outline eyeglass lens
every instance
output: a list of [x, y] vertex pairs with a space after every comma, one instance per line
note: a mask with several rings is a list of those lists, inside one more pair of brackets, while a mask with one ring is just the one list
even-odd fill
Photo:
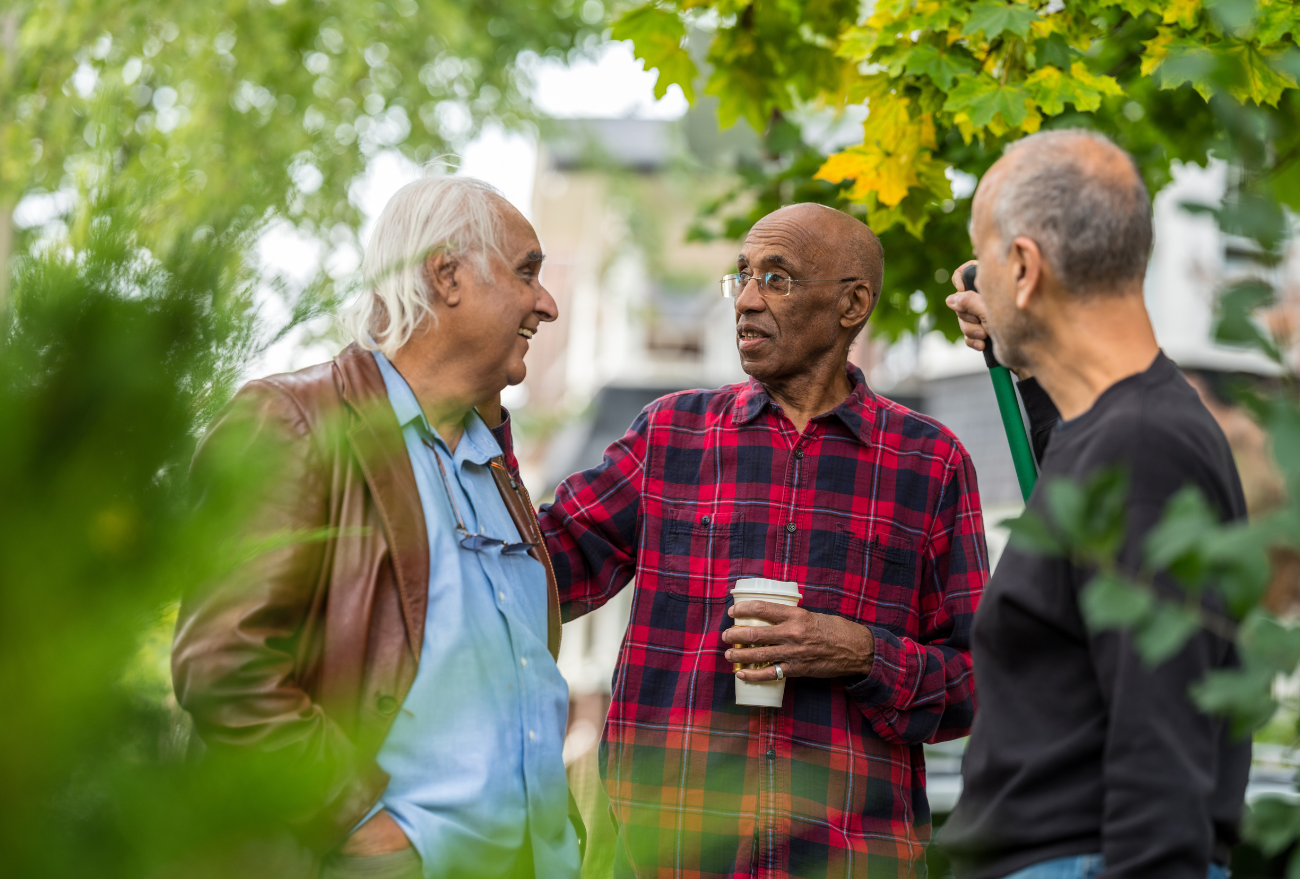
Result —
[[728, 298], [735, 298], [739, 296], [751, 279], [756, 280], [761, 294], [767, 293], [784, 296], [789, 294], [791, 283], [790, 279], [773, 272], [769, 272], [759, 276], [753, 276], [746, 273], [731, 274], [724, 276], [721, 282], [723, 297]]

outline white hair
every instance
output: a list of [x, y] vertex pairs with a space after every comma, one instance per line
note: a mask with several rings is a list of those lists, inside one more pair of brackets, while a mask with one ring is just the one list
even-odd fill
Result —
[[428, 317], [434, 319], [425, 264], [431, 253], [443, 252], [464, 258], [482, 278], [491, 272], [490, 256], [501, 257], [499, 236], [504, 196], [497, 189], [484, 181], [469, 177], [429, 176], [403, 186], [388, 202], [377, 221], [365, 250], [362, 268], [365, 288], [359, 297], [341, 313], [342, 324], [361, 347], [380, 351], [390, 358], [408, 342], [413, 332]]

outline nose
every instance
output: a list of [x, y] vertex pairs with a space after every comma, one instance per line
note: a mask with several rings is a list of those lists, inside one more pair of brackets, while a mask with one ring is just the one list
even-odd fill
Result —
[[756, 277], [751, 279], [734, 299], [736, 313], [739, 315], [766, 310], [766, 301], [760, 293], [760, 286]]
[[538, 282], [538, 294], [535, 301], [534, 311], [542, 322], [552, 322], [558, 318], [558, 306], [553, 297], [545, 287]]

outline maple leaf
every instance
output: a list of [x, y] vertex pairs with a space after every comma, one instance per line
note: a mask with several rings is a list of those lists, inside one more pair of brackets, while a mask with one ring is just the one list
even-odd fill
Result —
[[850, 147], [829, 157], [814, 177], [834, 184], [852, 179], [855, 183], [848, 193], [850, 200], [861, 202], [873, 197], [885, 204], [896, 205], [906, 197], [909, 188], [919, 185], [914, 163], [908, 154], [888, 155], [876, 143]]
[[1273, 63], [1282, 53], [1264, 54], [1248, 44], [1241, 44], [1225, 52], [1226, 59], [1231, 65], [1233, 76], [1228, 87], [1229, 94], [1243, 102], [1250, 100], [1260, 104], [1276, 105], [1282, 94], [1288, 88], [1297, 88], [1297, 81], [1290, 74], [1277, 69]]
[[695, 63], [682, 45], [686, 34], [684, 25], [676, 13], [653, 5], [645, 5], [628, 11], [613, 24], [612, 39], [632, 41], [636, 56], [644, 61], [646, 70], [655, 69], [659, 71], [654, 90], [655, 98], [663, 98], [670, 84], [678, 84], [689, 103], [694, 101], [694, 80], [697, 74]]
[[941, 53], [937, 48], [929, 44], [922, 44], [917, 46], [907, 55], [906, 72], [910, 74], [927, 76], [935, 85], [945, 92], [951, 89], [953, 80], [960, 75], [972, 73], [975, 67], [970, 60], [956, 52]]
[[907, 108], [910, 99], [893, 96], [885, 96], [872, 101], [869, 106], [869, 115], [864, 124], [867, 140], [879, 143], [883, 149], [889, 152], [895, 152], [906, 148], [911, 121]]
[[1195, 27], [1197, 14], [1201, 7], [1201, 0], [1170, 0], [1165, 6], [1162, 20], [1164, 24], [1178, 24], [1188, 29]]
[[850, 27], [840, 34], [839, 41], [835, 54], [839, 57], [856, 62], [868, 59], [877, 48], [888, 43], [882, 43], [882, 31], [869, 27]]
[[983, 0], [972, 5], [968, 19], [962, 30], [962, 36], [971, 36], [982, 31], [988, 40], [992, 40], [1008, 30], [1023, 39], [1027, 36], [1030, 26], [1037, 18], [1037, 13], [1033, 8], [1017, 3], [1008, 4], [991, 0]]
[[976, 128], [987, 127], [997, 116], [1009, 128], [1019, 127], [1029, 113], [1026, 103], [1028, 96], [1019, 86], [1004, 85], [987, 75], [964, 77], [949, 94], [943, 110], [953, 112], [964, 111]]
[[1300, 10], [1294, 0], [1265, 0], [1258, 4], [1257, 17], [1255, 24], [1255, 39], [1261, 47], [1266, 47], [1281, 40], [1286, 34], [1300, 35]]
[[1160, 28], [1156, 37], [1144, 43], [1146, 50], [1143, 56], [1139, 73], [1143, 76], [1149, 76], [1163, 63], [1170, 53], [1170, 45], [1175, 37], [1169, 29]]
[[1028, 94], [1047, 115], [1056, 115], [1063, 112], [1065, 103], [1073, 104], [1080, 112], [1090, 112], [1098, 109], [1103, 95], [1119, 95], [1123, 92], [1118, 84], [1112, 77], [1092, 74], [1081, 62], [1074, 62], [1068, 74], [1054, 67], [1043, 67], [1030, 76], [1025, 83]]
[[1207, 101], [1216, 88], [1211, 78], [1219, 65], [1214, 53], [1196, 41], [1184, 38], [1173, 38], [1166, 44], [1167, 55], [1155, 71], [1161, 89], [1173, 89], [1188, 83]]

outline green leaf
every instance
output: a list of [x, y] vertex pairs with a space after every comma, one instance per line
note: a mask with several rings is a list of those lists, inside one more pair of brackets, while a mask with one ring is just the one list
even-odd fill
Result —
[[1135, 627], [1145, 621], [1154, 609], [1156, 601], [1148, 589], [1116, 575], [1103, 573], [1095, 576], [1083, 590], [1080, 604], [1086, 623], [1094, 630]]
[[678, 84], [689, 103], [695, 101], [693, 84], [698, 72], [694, 62], [682, 44], [686, 35], [685, 26], [676, 12], [650, 4], [629, 10], [614, 23], [612, 31], [613, 40], [632, 40], [636, 57], [644, 61], [646, 69], [657, 69], [659, 73], [654, 90], [655, 98], [663, 98], [671, 84]]
[[[1271, 857], [1286, 849], [1300, 834], [1300, 803], [1278, 796], [1260, 797], [1248, 807], [1242, 823], [1243, 835], [1267, 856]], [[1293, 855], [1287, 876], [1293, 876], [1297, 858]]]
[[966, 113], [975, 127], [984, 128], [998, 115], [1009, 128], [1018, 127], [1028, 115], [1026, 103], [1027, 95], [1020, 87], [1001, 84], [990, 76], [981, 74], [962, 78], [951, 92], [944, 106], [945, 111]]
[[1239, 636], [1240, 648], [1250, 659], [1252, 665], [1257, 664], [1281, 674], [1292, 674], [1300, 663], [1300, 628], [1282, 625], [1278, 620], [1257, 611], [1242, 625]]
[[1033, 555], [1052, 556], [1064, 555], [1064, 546], [1055, 534], [1045, 518], [1035, 510], [1026, 508], [1020, 516], [1004, 520], [998, 524], [1010, 531], [1009, 545], [1018, 551]]
[[1262, 48], [1281, 41], [1288, 33], [1294, 37], [1300, 34], [1300, 11], [1292, 0], [1272, 0], [1272, 2], [1260, 4], [1255, 22], [1255, 39]]
[[1039, 68], [1050, 65], [1066, 71], [1071, 65], [1072, 57], [1075, 52], [1060, 33], [1054, 33], [1046, 39], [1037, 41], [1033, 47], [1035, 55], [1035, 66]]
[[1184, 38], [1169, 41], [1167, 56], [1153, 71], [1161, 89], [1174, 89], [1184, 84], [1189, 84], [1207, 101], [1215, 89], [1213, 76], [1218, 67], [1218, 61], [1213, 52], [1195, 41]]
[[1164, 570], [1185, 555], [1196, 551], [1206, 532], [1218, 526], [1218, 517], [1209, 506], [1199, 488], [1193, 485], [1188, 485], [1173, 496], [1167, 503], [1161, 519], [1145, 538], [1144, 545], [1145, 560], [1152, 570]]
[[1214, 340], [1227, 345], [1257, 348], [1276, 360], [1280, 358], [1280, 353], [1270, 338], [1266, 335], [1256, 317], [1256, 313], [1262, 308], [1272, 305], [1275, 300], [1275, 293], [1272, 286], [1263, 281], [1251, 279], [1235, 284], [1220, 296], [1217, 305], [1217, 320], [1214, 330]]
[[961, 54], [952, 51], [943, 53], [930, 44], [922, 44], [917, 46], [907, 55], [906, 73], [926, 76], [944, 92], [951, 90], [953, 80], [959, 76], [972, 73], [975, 68], [971, 60]]
[[1240, 43], [1220, 54], [1220, 77], [1225, 81], [1229, 93], [1241, 102], [1252, 101], [1258, 104], [1276, 106], [1285, 90], [1297, 88], [1297, 81], [1285, 68], [1285, 54], [1277, 52], [1264, 53], [1248, 43]]
[[1240, 669], [1227, 669], [1209, 672], [1204, 680], [1192, 687], [1192, 696], [1197, 705], [1208, 713], [1230, 717], [1233, 722], [1233, 730], [1236, 735], [1243, 735], [1267, 723], [1276, 711], [1277, 705], [1271, 694], [1275, 674], [1266, 668], [1248, 666]]
[[1008, 31], [1022, 38], [1027, 36], [1030, 26], [1038, 17], [1036, 11], [1031, 7], [1016, 3], [1001, 3], [994, 0], [982, 0], [972, 6], [968, 20], [962, 31], [962, 36], [970, 36], [982, 32], [989, 41]]
[[1044, 490], [1044, 495], [1052, 524], [1069, 538], [1074, 546], [1084, 541], [1087, 530], [1086, 497], [1083, 487], [1073, 480], [1060, 478], [1049, 481]]
[[1166, 601], [1158, 601], [1153, 612], [1136, 633], [1134, 645], [1147, 665], [1155, 666], [1176, 654], [1199, 628], [1198, 616], [1182, 606]]

